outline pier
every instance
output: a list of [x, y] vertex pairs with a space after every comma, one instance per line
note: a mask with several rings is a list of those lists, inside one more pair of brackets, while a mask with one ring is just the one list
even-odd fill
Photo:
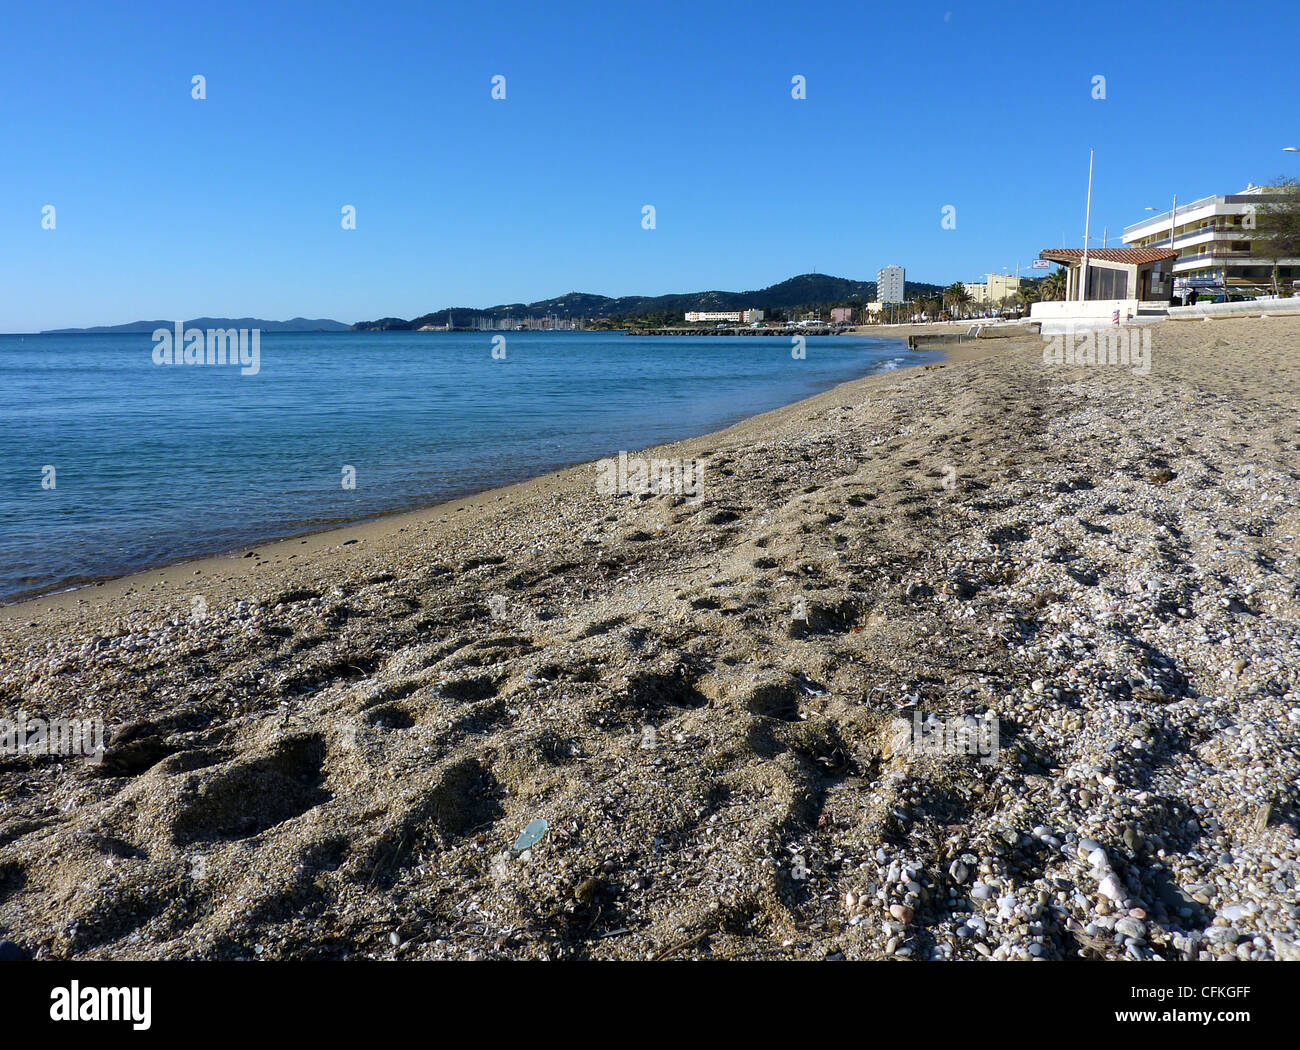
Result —
[[998, 325], [982, 324], [972, 325], [960, 331], [954, 331], [913, 334], [907, 337], [908, 350], [942, 349], [946, 345], [957, 344], [977, 339], [1011, 338], [1028, 333], [1037, 334], [1039, 325], [1031, 323], [1015, 323]]
[[841, 334], [848, 330], [844, 327], [827, 325], [818, 327], [801, 327], [753, 329], [743, 326], [712, 329], [688, 328], [675, 328], [629, 329], [624, 332], [628, 335], [677, 336], [776, 336], [788, 338], [795, 335], [810, 336], [821, 336]]

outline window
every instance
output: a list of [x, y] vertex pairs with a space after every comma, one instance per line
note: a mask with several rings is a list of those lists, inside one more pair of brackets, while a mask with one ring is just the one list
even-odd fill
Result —
[[1086, 298], [1090, 300], [1111, 299], [1122, 299], [1128, 297], [1128, 276], [1126, 271], [1097, 267], [1090, 267], [1088, 277], [1088, 286]]

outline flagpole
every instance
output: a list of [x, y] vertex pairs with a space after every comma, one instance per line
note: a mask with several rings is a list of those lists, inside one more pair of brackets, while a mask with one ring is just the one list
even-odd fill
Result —
[[1085, 218], [1085, 234], [1080, 279], [1079, 302], [1086, 301], [1086, 285], [1088, 269], [1090, 225], [1091, 193], [1092, 191], [1094, 150], [1090, 150], [1089, 172]]

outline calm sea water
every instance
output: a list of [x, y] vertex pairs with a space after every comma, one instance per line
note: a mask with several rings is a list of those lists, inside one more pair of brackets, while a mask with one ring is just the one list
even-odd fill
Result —
[[[150, 335], [0, 336], [0, 600], [39, 588], [57, 587], [443, 500], [579, 462], [710, 431], [861, 375], [921, 359], [897, 341], [858, 337], [811, 337], [804, 360], [792, 359], [790, 339], [771, 337], [636, 337], [613, 333], [506, 333], [506, 360], [493, 360], [489, 333], [263, 334], [258, 375], [241, 375], [238, 366], [156, 366]], [[344, 465], [356, 468], [356, 489], [341, 486]]]

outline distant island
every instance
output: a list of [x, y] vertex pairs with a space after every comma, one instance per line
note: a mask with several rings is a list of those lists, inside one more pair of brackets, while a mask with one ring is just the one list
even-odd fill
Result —
[[[842, 305], [862, 305], [876, 298], [876, 281], [859, 281], [823, 274], [803, 274], [763, 289], [741, 292], [713, 291], [647, 296], [610, 297], [575, 291], [559, 297], [531, 303], [504, 304], [485, 308], [449, 307], [408, 320], [391, 316], [352, 325], [355, 331], [418, 330], [424, 328], [445, 329], [452, 318], [456, 327], [469, 327], [483, 319], [493, 323], [529, 317], [553, 317], [561, 321], [581, 319], [613, 327], [635, 321], [648, 324], [680, 322], [686, 311], [736, 311], [748, 309], [766, 310], [770, 320], [788, 312]], [[905, 285], [905, 298], [943, 293], [943, 286], [909, 281]]]
[[[272, 321], [256, 318], [226, 318], [200, 317], [183, 322], [186, 328], [229, 328], [258, 329], [264, 333], [307, 332], [340, 332], [352, 330], [353, 326], [331, 319], [310, 319], [299, 317], [284, 321]], [[44, 331], [40, 334], [148, 334], [160, 328], [172, 329], [176, 320], [168, 320], [140, 321], [110, 326], [100, 326], [85, 328], [70, 328]]]

